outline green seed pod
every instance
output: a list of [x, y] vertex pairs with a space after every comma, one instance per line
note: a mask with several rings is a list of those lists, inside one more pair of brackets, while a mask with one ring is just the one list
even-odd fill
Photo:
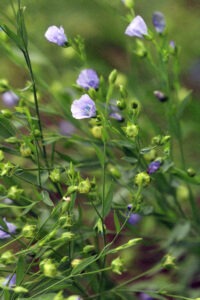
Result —
[[119, 274], [117, 275], [121, 275], [124, 270], [124, 263], [120, 257], [118, 257], [111, 262], [111, 267], [113, 272]]
[[9, 190], [8, 191], [8, 198], [10, 198], [14, 200], [19, 200], [21, 196], [24, 191], [23, 189], [20, 189], [16, 186], [11, 186]]
[[89, 193], [90, 189], [91, 189], [91, 185], [89, 180], [88, 178], [85, 180], [83, 180], [79, 183], [78, 188], [78, 192], [82, 194], [82, 193], [85, 194]]
[[60, 182], [61, 178], [60, 170], [59, 169], [55, 169], [51, 171], [49, 176], [52, 181], [52, 182], [56, 183]]
[[109, 75], [108, 80], [110, 84], [114, 84], [117, 78], [118, 73], [116, 69], [114, 69]]
[[104, 127], [100, 126], [94, 126], [93, 128], [92, 126], [91, 132], [94, 137], [100, 139], [102, 138], [102, 128]]
[[31, 148], [24, 143], [22, 143], [20, 147], [20, 152], [23, 158], [24, 157], [30, 157], [32, 153], [32, 152]]
[[138, 126], [134, 124], [130, 124], [132, 125], [127, 125], [126, 129], [125, 127], [125, 132], [127, 136], [127, 137], [134, 138], [138, 135], [139, 131]]
[[5, 252], [1, 255], [0, 260], [0, 262], [7, 265], [8, 264], [12, 264], [16, 262], [16, 259], [13, 253], [11, 253], [13, 252], [9, 250]]
[[25, 238], [34, 238], [35, 234], [36, 234], [36, 230], [37, 226], [35, 225], [25, 225], [22, 230], [22, 233]]
[[196, 171], [192, 168], [188, 168], [187, 171], [187, 172], [190, 177], [194, 177], [196, 175]]
[[149, 185], [150, 181], [150, 177], [146, 172], [142, 172], [138, 174], [137, 174], [134, 180], [134, 181], [137, 186], [141, 186], [145, 187], [145, 186]]
[[47, 259], [43, 260], [40, 264], [40, 268], [42, 269], [43, 273], [46, 277], [54, 278], [57, 274], [57, 265], [50, 259]]

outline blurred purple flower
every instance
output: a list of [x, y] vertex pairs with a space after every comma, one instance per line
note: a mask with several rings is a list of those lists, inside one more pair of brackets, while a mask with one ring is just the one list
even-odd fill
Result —
[[110, 115], [109, 113], [110, 118], [114, 119], [120, 122], [122, 122], [124, 119], [120, 113], [120, 112], [116, 105], [110, 105], [109, 109], [110, 111]]
[[152, 300], [154, 299], [147, 294], [142, 292], [141, 294], [140, 292], [140, 300]]
[[12, 236], [8, 233], [14, 234], [16, 231], [16, 229], [17, 227], [13, 224], [6, 221], [6, 218], [3, 218], [4, 223], [7, 225], [7, 231], [6, 233], [2, 227], [1, 225], [0, 228], [0, 239], [10, 238], [8, 237]]
[[96, 116], [96, 107], [94, 101], [86, 94], [84, 94], [80, 99], [76, 100], [74, 100], [71, 106], [71, 108], [72, 116], [76, 119], [78, 119], [91, 118]]
[[81, 71], [76, 82], [78, 85], [87, 90], [91, 88], [97, 89], [99, 85], [99, 78], [96, 72], [92, 69], [85, 69]]
[[142, 218], [141, 215], [140, 215], [136, 213], [131, 213], [130, 215], [130, 211], [132, 208], [132, 204], [129, 204], [127, 207], [128, 211], [129, 211], [127, 215], [129, 216], [128, 223], [132, 225], [136, 225], [141, 219]]
[[9, 107], [11, 107], [17, 105], [18, 101], [19, 101], [19, 97], [12, 91], [7, 91], [2, 94], [2, 99], [5, 105]]
[[166, 26], [166, 24], [164, 16], [161, 12], [154, 12], [152, 18], [152, 22], [155, 29], [158, 33], [162, 33], [164, 30]]
[[47, 31], [45, 33], [45, 38], [50, 42], [57, 44], [59, 46], [65, 46], [67, 43], [67, 38], [64, 32], [64, 30], [62, 26], [58, 27], [53, 25], [53, 26], [48, 27]]
[[125, 31], [125, 34], [132, 37], [133, 36], [141, 38], [143, 38], [143, 36], [148, 34], [148, 29], [146, 25], [146, 24], [141, 16], [136, 16], [128, 26]]
[[169, 99], [168, 98], [163, 92], [159, 91], [154, 91], [154, 94], [157, 99], [161, 102], [165, 102]]
[[59, 124], [59, 129], [61, 134], [66, 136], [70, 136], [74, 133], [75, 129], [75, 128], [71, 123], [64, 120], [61, 120]]
[[160, 167], [161, 166], [161, 162], [159, 161], [155, 161], [151, 162], [148, 166], [147, 172], [148, 174], [152, 174], [156, 172]]
[[13, 286], [16, 285], [16, 274], [12, 274], [8, 276], [7, 276], [5, 281], [3, 283], [4, 287], [5, 286], [9, 285], [7, 286], [11, 287]]
[[174, 41], [172, 39], [169, 43], [169, 46], [174, 50], [176, 47], [176, 45]]

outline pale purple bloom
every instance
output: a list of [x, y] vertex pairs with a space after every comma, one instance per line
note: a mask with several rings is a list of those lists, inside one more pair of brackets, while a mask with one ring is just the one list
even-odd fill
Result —
[[66, 136], [70, 136], [74, 133], [75, 129], [75, 128], [71, 123], [64, 120], [61, 120], [59, 124], [59, 129], [61, 134]]
[[128, 26], [125, 31], [125, 34], [132, 37], [133, 36], [137, 37], [142, 38], [146, 35], [148, 35], [148, 29], [146, 25], [146, 24], [141, 16], [136, 16]]
[[3, 283], [4, 287], [5, 286], [9, 285], [7, 286], [11, 287], [13, 286], [16, 285], [16, 274], [11, 275], [7, 276], [5, 281]]
[[154, 161], [150, 163], [148, 167], [147, 172], [148, 174], [152, 174], [156, 172], [160, 167], [161, 166], [161, 162], [159, 161]]
[[45, 33], [45, 38], [50, 42], [57, 44], [59, 46], [65, 46], [67, 43], [67, 38], [65, 34], [64, 30], [62, 26], [58, 27], [53, 25], [54, 26], [50, 26]]
[[132, 208], [132, 204], [129, 204], [127, 207], [128, 211], [129, 211], [127, 215], [129, 216], [128, 221], [128, 223], [132, 225], [136, 225], [141, 219], [142, 218], [141, 215], [140, 215], [136, 213], [131, 213], [130, 215], [130, 211]]
[[87, 90], [91, 88], [97, 89], [99, 85], [99, 78], [96, 72], [92, 69], [85, 69], [81, 71], [76, 82], [79, 86]]
[[154, 91], [154, 94], [157, 99], [161, 102], [165, 102], [169, 99], [168, 98], [163, 92], [156, 90], [158, 91]]
[[18, 101], [19, 101], [19, 97], [12, 91], [7, 91], [2, 94], [2, 99], [5, 105], [9, 107], [11, 107], [17, 105]]
[[119, 108], [118, 110], [117, 106], [113, 105], [110, 105], [109, 110], [110, 108], [110, 115], [109, 113], [110, 118], [115, 119], [117, 121], [122, 122], [124, 119], [120, 113]]
[[76, 119], [78, 119], [91, 118], [96, 116], [96, 107], [94, 101], [86, 94], [84, 94], [80, 99], [76, 100], [74, 100], [71, 106], [71, 108], [72, 116]]
[[147, 294], [142, 292], [141, 294], [140, 292], [140, 300], [153, 300], [153, 298]]
[[154, 12], [152, 18], [152, 22], [155, 29], [158, 33], [162, 33], [164, 30], [166, 26], [166, 24], [164, 16], [161, 12]]
[[174, 50], [176, 47], [176, 45], [174, 41], [172, 39], [169, 44], [170, 47]]
[[6, 221], [6, 218], [3, 218], [4, 223], [7, 225], [7, 229], [5, 232], [4, 230], [1, 225], [0, 228], [0, 239], [10, 238], [8, 237], [12, 236], [9, 234], [14, 234], [16, 232], [16, 228], [18, 228], [13, 224], [11, 223]]

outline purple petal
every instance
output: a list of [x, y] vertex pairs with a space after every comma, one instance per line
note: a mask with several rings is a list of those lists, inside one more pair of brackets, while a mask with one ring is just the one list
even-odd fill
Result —
[[128, 26], [125, 31], [125, 34], [132, 37], [133, 36], [141, 38], [143, 38], [143, 36], [148, 34], [148, 29], [146, 25], [146, 24], [141, 16], [136, 16]]
[[147, 172], [148, 174], [152, 174], [156, 172], [160, 167], [161, 166], [161, 162], [159, 161], [153, 161], [155, 162], [151, 162], [148, 167]]
[[132, 225], [136, 225], [141, 220], [141, 216], [139, 214], [135, 213], [131, 213], [129, 219], [128, 218], [128, 223]]
[[16, 286], [16, 274], [11, 275], [7, 276], [5, 281], [3, 283], [4, 286], [8, 285], [10, 287], [14, 286], [15, 284]]
[[152, 22], [155, 28], [158, 33], [162, 33], [164, 30], [166, 26], [166, 24], [164, 16], [161, 12], [154, 12], [154, 13], [152, 17]]
[[92, 88], [97, 89], [99, 85], [99, 78], [96, 72], [92, 69], [85, 69], [81, 71], [76, 82], [79, 86], [83, 88], [88, 90], [88, 89]]
[[45, 33], [45, 37], [48, 41], [56, 44], [60, 46], [64, 46], [67, 42], [67, 38], [64, 32], [64, 30], [62, 26], [58, 27], [53, 25], [54, 26], [50, 26]]
[[19, 101], [19, 97], [12, 91], [7, 91], [2, 94], [2, 99], [5, 105], [9, 107], [11, 107], [17, 105], [18, 101]]
[[80, 99], [76, 100], [74, 100], [71, 106], [71, 108], [72, 116], [76, 119], [78, 119], [91, 118], [96, 116], [96, 107], [94, 101], [86, 94], [84, 94]]
[[8, 237], [12, 236], [8, 233], [14, 234], [16, 232], [16, 228], [18, 228], [13, 224], [11, 223], [6, 221], [6, 218], [3, 218], [4, 223], [7, 225], [7, 230], [5, 231], [7, 231], [6, 233], [2, 227], [1, 225], [0, 228], [0, 239], [10, 238]]

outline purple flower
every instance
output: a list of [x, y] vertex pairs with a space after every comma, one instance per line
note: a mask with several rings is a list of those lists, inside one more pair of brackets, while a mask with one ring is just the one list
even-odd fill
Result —
[[109, 113], [110, 118], [114, 119], [120, 122], [122, 122], [124, 119], [120, 113], [119, 108], [118, 110], [117, 106], [113, 105], [110, 105], [109, 110], [110, 108], [110, 115]]
[[148, 30], [146, 24], [141, 16], [136, 16], [128, 26], [125, 31], [125, 34], [132, 37], [133, 36], [141, 38], [143, 38], [143, 36], [148, 34]]
[[141, 294], [140, 292], [140, 300], [152, 300], [154, 299], [147, 294], [142, 292]]
[[62, 26], [58, 27], [53, 25], [54, 26], [50, 26], [45, 33], [45, 36], [48, 41], [57, 44], [59, 46], [65, 46], [67, 43], [67, 38], [64, 32], [64, 30]]
[[161, 166], [161, 162], [159, 161], [154, 161], [150, 163], [148, 167], [147, 172], [148, 174], [152, 174], [156, 172], [160, 167]]
[[9, 285], [7, 286], [11, 287], [13, 286], [16, 285], [16, 274], [12, 274], [12, 275], [7, 276], [5, 281], [3, 283], [4, 287], [5, 286]]
[[154, 94], [157, 99], [161, 102], [165, 102], [169, 99], [168, 98], [163, 92], [159, 91], [154, 91]]
[[71, 123], [64, 120], [61, 120], [59, 124], [60, 133], [63, 135], [67, 136], [71, 136], [75, 130], [75, 128]]
[[13, 224], [6, 221], [6, 218], [3, 218], [4, 223], [7, 225], [7, 229], [5, 232], [4, 230], [1, 225], [0, 228], [0, 239], [10, 238], [8, 237], [12, 236], [8, 233], [14, 234], [16, 231], [16, 229], [17, 227]]
[[132, 225], [136, 225], [141, 219], [142, 218], [141, 215], [140, 215], [136, 213], [131, 213], [130, 215], [130, 212], [132, 208], [132, 204], [129, 204], [127, 207], [128, 211], [129, 211], [127, 215], [129, 216], [128, 223]]
[[71, 108], [72, 116], [76, 119], [78, 119], [91, 118], [96, 116], [96, 107], [94, 101], [86, 94], [84, 94], [80, 99], [76, 100], [74, 100], [71, 106]]
[[97, 73], [92, 69], [85, 69], [81, 71], [76, 82], [78, 85], [87, 90], [91, 88], [97, 89], [99, 85], [99, 79]]
[[12, 91], [7, 91], [2, 94], [2, 99], [5, 105], [11, 107], [17, 105], [18, 101], [19, 101], [19, 97]]
[[152, 21], [153, 25], [158, 33], [162, 33], [164, 31], [166, 24], [164, 16], [161, 12], [154, 12], [152, 17]]

